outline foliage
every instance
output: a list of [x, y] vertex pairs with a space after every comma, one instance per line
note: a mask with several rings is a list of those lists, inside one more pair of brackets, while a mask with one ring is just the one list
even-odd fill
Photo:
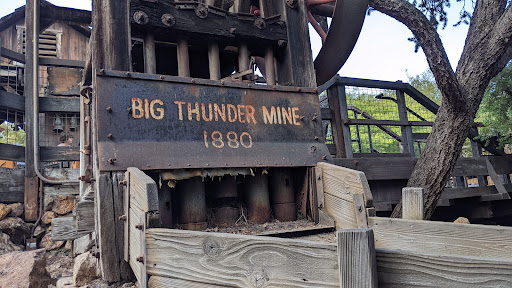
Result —
[[25, 146], [25, 131], [21, 129], [18, 129], [21, 127], [17, 127], [12, 123], [6, 121], [0, 125], [1, 130], [0, 135], [0, 143], [9, 144], [14, 145]]
[[508, 145], [512, 144], [512, 62], [510, 62], [489, 84], [479, 109], [476, 120], [486, 125], [478, 131], [481, 133], [480, 139], [488, 141], [492, 139], [491, 138], [496, 137], [501, 148], [508, 144]]

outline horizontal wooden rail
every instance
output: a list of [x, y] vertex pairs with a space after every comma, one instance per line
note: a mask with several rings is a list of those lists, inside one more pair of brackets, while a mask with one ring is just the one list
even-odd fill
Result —
[[[79, 97], [39, 97], [39, 112], [44, 113], [53, 112], [80, 113], [80, 101]], [[20, 95], [0, 90], [0, 107], [2, 107], [18, 111], [25, 111], [25, 97]]]
[[[75, 161], [79, 161], [79, 147], [40, 147], [41, 162]], [[25, 161], [25, 147], [19, 146], [0, 143], [0, 159], [2, 160], [17, 161], [21, 162]]]
[[357, 119], [344, 119], [343, 122], [344, 124], [353, 125], [376, 125], [397, 126], [432, 126], [434, 122], [424, 121], [399, 121], [391, 120]]
[[[39, 57], [39, 64], [42, 66], [68, 67], [71, 68], [84, 68], [85, 64], [85, 61], [53, 58], [43, 57]], [[25, 63], [25, 55], [3, 47], [0, 49], [1, 57], [3, 57], [21, 63]]]

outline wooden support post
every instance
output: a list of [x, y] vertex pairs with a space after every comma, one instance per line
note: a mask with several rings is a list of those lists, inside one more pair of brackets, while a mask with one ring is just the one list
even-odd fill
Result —
[[153, 33], [147, 31], [144, 40], [144, 55], [145, 73], [156, 74], [156, 58], [155, 41]]
[[336, 148], [336, 158], [353, 158], [352, 143], [351, 135], [349, 126], [344, 124], [342, 120], [348, 119], [348, 109], [346, 99], [345, 86], [343, 85], [335, 84], [329, 88], [327, 92], [329, 105], [332, 115], [331, 124], [332, 122], [333, 137]]
[[424, 202], [423, 198], [424, 194], [424, 188], [408, 187], [404, 187], [402, 190], [402, 203], [403, 207], [402, 218], [412, 220], [423, 220], [424, 216]]
[[339, 264], [340, 274], [340, 288], [374, 288], [378, 287], [377, 267], [373, 229], [344, 229], [337, 232]]
[[267, 83], [267, 85], [276, 85], [275, 67], [274, 58], [273, 48], [272, 47], [268, 47], [266, 51], [265, 58], [265, 70], [266, 74], [265, 76]]
[[495, 187], [502, 198], [507, 200], [511, 199], [511, 198], [503, 184], [500, 178], [497, 174], [488, 157], [486, 157], [486, 164], [488, 171], [489, 175], [494, 183]]
[[[401, 139], [402, 139], [401, 143], [403, 147], [403, 153], [410, 153], [411, 157], [415, 157], [414, 146], [414, 142], [412, 132], [412, 126], [401, 126]], [[396, 90], [397, 103], [399, 115], [399, 121], [408, 121], [407, 111], [404, 92], [400, 90]]]
[[177, 48], [178, 70], [178, 75], [181, 77], [190, 77], [189, 53], [188, 48], [188, 41], [184, 39], [178, 39]]
[[35, 170], [34, 144], [35, 140], [32, 131], [38, 127], [34, 127], [34, 105], [35, 105], [33, 96], [38, 94], [38, 71], [39, 67], [38, 63], [39, 37], [39, 14], [40, 0], [28, 0], [25, 11], [26, 42], [25, 65], [25, 114], [26, 127], [25, 168], [25, 194], [24, 198], [25, 212], [25, 221], [36, 221], [38, 217], [37, 213], [38, 193], [38, 179]]
[[[96, 233], [100, 254], [99, 260], [102, 278], [109, 282], [117, 282], [123, 280], [132, 280], [131, 272], [128, 265], [124, 262], [123, 223], [118, 217], [122, 214], [123, 209], [122, 192], [118, 187], [119, 183], [113, 183], [123, 176], [99, 171], [98, 146], [98, 141], [96, 117], [98, 108], [95, 102], [95, 97], [92, 97], [91, 107], [92, 133], [93, 165], [96, 182], [95, 188], [96, 214]], [[131, 71], [131, 43], [129, 9], [130, 0], [93, 0], [93, 8], [92, 17], [93, 23], [92, 40], [92, 67], [93, 71], [101, 69], [110, 70]], [[96, 84], [94, 76], [93, 78], [93, 88]]]

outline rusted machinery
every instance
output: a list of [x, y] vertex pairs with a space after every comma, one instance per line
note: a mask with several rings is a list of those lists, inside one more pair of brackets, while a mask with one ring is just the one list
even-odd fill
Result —
[[[130, 0], [129, 6], [114, 1], [100, 0], [93, 2], [92, 81], [92, 96], [84, 89], [85, 110], [92, 109], [90, 131], [84, 129], [85, 139], [92, 139], [92, 157], [84, 160], [83, 175], [95, 175], [98, 191], [112, 178], [107, 175], [134, 166], [144, 171], [159, 183], [159, 220], [152, 224], [160, 227], [202, 230], [206, 228], [231, 226], [244, 217], [251, 223], [264, 223], [271, 220], [294, 221], [298, 215], [315, 217], [312, 196], [304, 184], [313, 179], [311, 167], [320, 161], [329, 161], [330, 157], [321, 128], [321, 116], [316, 86], [330, 79], [344, 63], [354, 46], [364, 18], [367, 1], [337, 1], [334, 6], [325, 3], [336, 1], [201, 1]], [[333, 20], [331, 30], [325, 39], [326, 43], [314, 65], [309, 44], [308, 19], [316, 24], [309, 9], [314, 6], [326, 14], [346, 16], [344, 20]], [[107, 247], [101, 231], [108, 221], [98, 216], [100, 249]], [[332, 42], [344, 41], [341, 53]], [[122, 9], [126, 9], [130, 19], [122, 18]], [[110, 205], [102, 199], [98, 205]], [[89, 142], [85, 141], [83, 149], [87, 150]], [[104, 199], [100, 190], [96, 196]], [[92, 79], [86, 75], [86, 83]]]

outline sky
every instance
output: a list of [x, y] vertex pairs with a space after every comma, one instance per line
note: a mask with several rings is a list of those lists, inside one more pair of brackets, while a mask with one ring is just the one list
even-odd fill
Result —
[[[404, 25], [382, 13], [375, 11], [365, 19], [359, 39], [352, 53], [346, 63], [339, 72], [340, 76], [359, 78], [393, 81], [399, 80], [407, 82], [408, 76], [414, 76], [420, 74], [429, 68], [421, 48], [416, 54], [414, 50], [414, 44], [406, 39], [413, 35]], [[463, 49], [468, 27], [467, 25], [453, 26], [458, 20], [458, 16], [463, 4], [452, 0], [452, 7], [448, 9], [448, 24], [445, 29], [439, 31], [443, 43], [452, 66], [455, 69]], [[53, 5], [89, 10], [91, 9], [91, 0], [49, 0]], [[1, 0], [0, 11], [0, 17], [10, 14], [17, 8], [25, 4], [25, 0]], [[313, 54], [317, 54], [321, 47], [321, 40], [314, 30], [310, 28]]]

